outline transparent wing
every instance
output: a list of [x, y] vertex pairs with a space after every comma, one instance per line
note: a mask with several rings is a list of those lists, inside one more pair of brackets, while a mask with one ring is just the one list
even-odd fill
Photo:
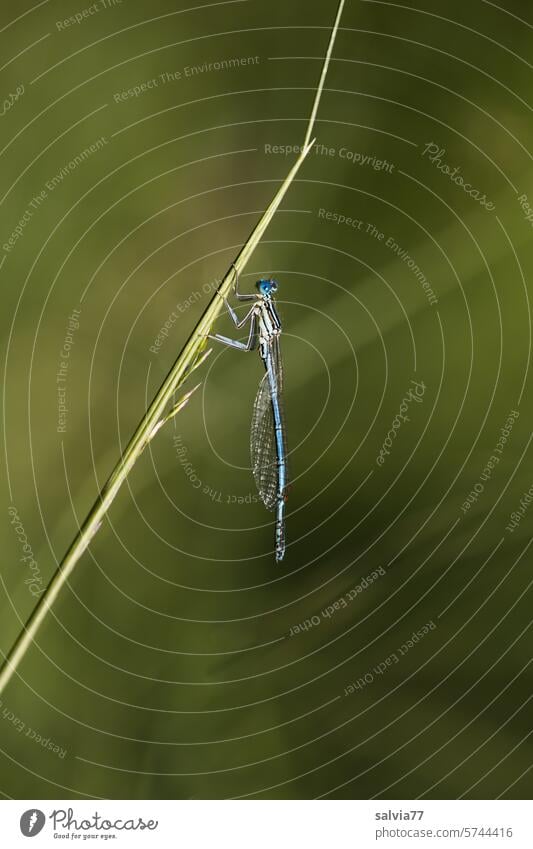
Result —
[[[274, 509], [278, 499], [279, 472], [278, 453], [276, 444], [272, 398], [274, 394], [278, 410], [282, 410], [281, 404], [282, 372], [278, 341], [275, 337], [272, 341], [269, 358], [267, 362], [267, 370], [260, 384], [254, 404], [251, 427], [251, 455], [252, 469], [258, 491], [267, 509]], [[282, 455], [286, 456], [285, 449]]]
[[260, 384], [253, 408], [251, 431], [251, 454], [252, 470], [258, 491], [267, 509], [274, 509], [277, 499], [278, 471], [274, 424], [271, 400], [271, 392], [268, 374], [265, 374]]

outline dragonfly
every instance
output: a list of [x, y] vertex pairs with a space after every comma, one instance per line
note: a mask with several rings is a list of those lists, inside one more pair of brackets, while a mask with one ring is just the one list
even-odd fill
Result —
[[283, 386], [283, 372], [280, 345], [282, 327], [274, 297], [278, 289], [278, 283], [274, 278], [260, 279], [256, 284], [257, 293], [247, 294], [239, 292], [239, 275], [234, 265], [235, 276], [234, 287], [235, 296], [239, 302], [253, 302], [247, 314], [241, 320], [227, 299], [223, 298], [227, 310], [236, 328], [241, 329], [249, 322], [249, 334], [246, 343], [218, 334], [208, 334], [210, 338], [234, 349], [248, 352], [258, 349], [266, 371], [260, 383], [253, 407], [250, 438], [250, 445], [252, 469], [259, 495], [267, 508], [276, 512], [275, 558], [278, 563], [284, 559], [286, 546], [285, 533], [285, 508], [289, 489], [287, 463], [287, 450], [286, 431], [282, 400]]

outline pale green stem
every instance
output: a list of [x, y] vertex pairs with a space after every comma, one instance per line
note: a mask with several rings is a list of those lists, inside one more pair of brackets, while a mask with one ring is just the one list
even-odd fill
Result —
[[304, 147], [308, 145], [312, 135], [322, 93], [330, 62], [344, 6], [345, 0], [340, 0], [334, 25], [331, 34], [328, 48], [323, 65], [321, 75], [314, 102], [304, 143]]
[[203, 314], [143, 418], [119, 461], [79, 530], [73, 542], [8, 655], [0, 671], [0, 696], [34, 640], [38, 630], [92, 539], [99, 529], [112, 503], [147, 444], [157, 431], [176, 390], [194, 367], [206, 343], [206, 338], [223, 305], [223, 298], [229, 294], [236, 274], [241, 274], [314, 143], [310, 139], [344, 1], [341, 0], [312, 112], [303, 149], [271, 203], [250, 235]]

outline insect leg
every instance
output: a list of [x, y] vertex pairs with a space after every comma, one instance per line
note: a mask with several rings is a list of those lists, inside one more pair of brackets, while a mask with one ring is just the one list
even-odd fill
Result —
[[235, 263], [233, 263], [233, 266], [235, 273], [234, 292], [237, 299], [241, 301], [246, 301], [257, 300], [257, 294], [244, 294], [239, 292], [238, 288], [239, 276]]
[[239, 320], [238, 316], [227, 300], [228, 299], [223, 298], [224, 303], [231, 318], [236, 328], [240, 329], [242, 327], [249, 321], [253, 312], [254, 308], [253, 306], [243, 319]]
[[238, 340], [234, 340], [219, 334], [209, 334], [208, 338], [212, 339], [235, 349], [245, 351], [253, 351], [257, 344], [257, 321], [256, 316], [252, 316], [250, 323], [250, 330], [247, 342], [245, 343]]

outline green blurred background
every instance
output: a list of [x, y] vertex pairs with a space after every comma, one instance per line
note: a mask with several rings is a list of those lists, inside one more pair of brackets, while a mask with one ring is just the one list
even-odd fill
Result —
[[[528, 798], [531, 793], [531, 518], [531, 428], [530, 321], [531, 229], [525, 204], [533, 202], [531, 142], [531, 11], [527, 4], [420, 0], [416, 9], [387, 2], [348, 0], [316, 128], [320, 149], [311, 154], [247, 269], [243, 289], [265, 273], [279, 278], [293, 488], [288, 507], [288, 552], [281, 568], [274, 563], [272, 517], [257, 500], [249, 467], [249, 421], [262, 366], [259, 358], [216, 347], [202, 371], [202, 390], [146, 451], [3, 697], [0, 711], [1, 793], [12, 798], [371, 798]], [[271, 149], [301, 143], [337, 2], [223, 2], [200, 5], [163, 0], [86, 5], [65, 0], [8, 2], [0, 10], [2, 98], [24, 90], [1, 117], [1, 196], [4, 479], [1, 648], [6, 653], [36, 602], [28, 579], [44, 587], [220, 279], [295, 158]], [[56, 382], [72, 311], [79, 310], [63, 381]], [[376, 460], [402, 407], [404, 417], [382, 465]], [[58, 432], [58, 386], [66, 393], [64, 432]], [[414, 379], [425, 387], [421, 401], [404, 402]], [[5, 244], [29, 208], [32, 213], [13, 247]], [[495, 449], [511, 412], [519, 413], [498, 454]], [[452, 179], [454, 168], [479, 193], [477, 199]], [[31, 572], [18, 537], [23, 534], [36, 561]], [[70, 168], [77, 155], [103, 137], [100, 148]], [[64, 173], [51, 192], [45, 184]]]

